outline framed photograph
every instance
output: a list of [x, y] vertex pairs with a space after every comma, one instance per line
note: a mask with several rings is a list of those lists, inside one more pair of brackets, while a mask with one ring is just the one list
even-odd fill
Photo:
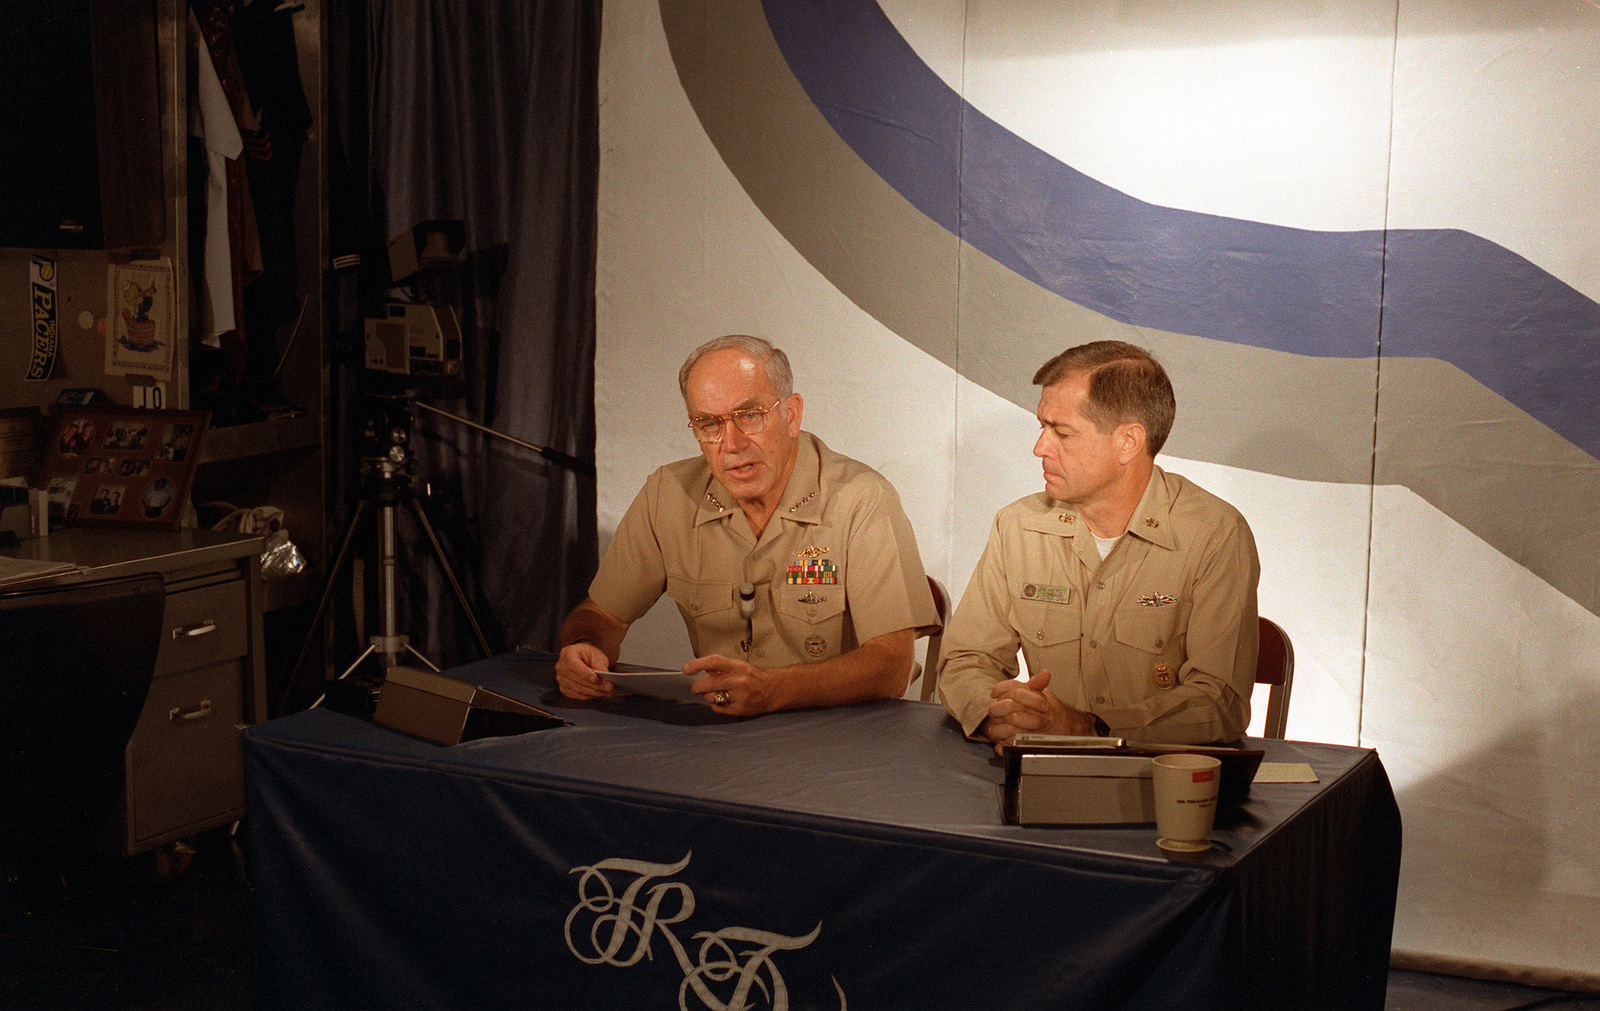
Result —
[[70, 525], [96, 525], [176, 529], [180, 526], [210, 416], [208, 412], [103, 408], [59, 408], [44, 450], [41, 480], [49, 496], [50, 519]]
[[107, 300], [105, 368], [106, 375], [147, 375], [157, 382], [172, 382], [175, 343], [173, 281], [172, 264], [165, 258], [155, 261], [139, 261], [108, 266]]

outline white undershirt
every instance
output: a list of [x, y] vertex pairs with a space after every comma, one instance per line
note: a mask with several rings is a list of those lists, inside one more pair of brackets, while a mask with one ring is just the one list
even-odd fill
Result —
[[1109, 554], [1122, 535], [1121, 534], [1108, 538], [1103, 538], [1090, 532], [1097, 546], [1100, 558], [1104, 560]]

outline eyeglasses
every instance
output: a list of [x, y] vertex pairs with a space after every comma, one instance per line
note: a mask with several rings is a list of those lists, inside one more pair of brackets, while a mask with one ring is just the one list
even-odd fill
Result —
[[745, 409], [721, 415], [694, 417], [688, 422], [688, 426], [693, 432], [697, 440], [703, 443], [714, 444], [722, 441], [725, 422], [730, 420], [744, 435], [754, 435], [760, 433], [765, 427], [767, 416], [783, 402], [781, 398], [766, 408]]

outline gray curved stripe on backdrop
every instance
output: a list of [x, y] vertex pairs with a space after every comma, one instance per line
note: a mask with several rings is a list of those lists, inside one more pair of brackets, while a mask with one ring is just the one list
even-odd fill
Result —
[[[1600, 556], [1600, 466], [1588, 455], [1451, 365], [1427, 359], [1320, 358], [1137, 327], [1089, 310], [1040, 287], [962, 242], [890, 187], [839, 138], [794, 79], [768, 28], [759, 0], [659, 0], [664, 29], [681, 83], [711, 141], [761, 212], [828, 281], [881, 323], [969, 380], [1032, 412], [1038, 397], [1029, 380], [1036, 365], [1065, 347], [1093, 339], [1125, 339], [1151, 348], [1168, 363], [1178, 390], [1180, 415], [1167, 453], [1302, 480], [1403, 485], [1590, 611], [1600, 615], [1600, 579], [1591, 560]], [[1352, 420], [1370, 416], [1379, 406], [1376, 464], [1372, 431]]]
[[1591, 455], [1600, 456], [1600, 421], [1592, 395], [1600, 385], [1600, 359], [1573, 352], [1600, 342], [1600, 305], [1513, 251], [1460, 229], [1312, 230], [1152, 204], [1109, 186], [1064, 163], [965, 102], [915, 53], [874, 0], [762, 0], [767, 22], [790, 69], [824, 118], [865, 163], [922, 212], [1007, 268], [1080, 305], [1141, 327], [1320, 357], [1371, 357], [1379, 353], [1380, 311], [1383, 355], [1438, 358], [1462, 369]]

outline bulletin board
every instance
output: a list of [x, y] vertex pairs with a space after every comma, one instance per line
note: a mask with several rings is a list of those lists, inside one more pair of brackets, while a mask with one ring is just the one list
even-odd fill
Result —
[[67, 524], [175, 529], [180, 525], [210, 416], [208, 411], [67, 408], [58, 413], [46, 444], [40, 482], [48, 491], [51, 520]]

